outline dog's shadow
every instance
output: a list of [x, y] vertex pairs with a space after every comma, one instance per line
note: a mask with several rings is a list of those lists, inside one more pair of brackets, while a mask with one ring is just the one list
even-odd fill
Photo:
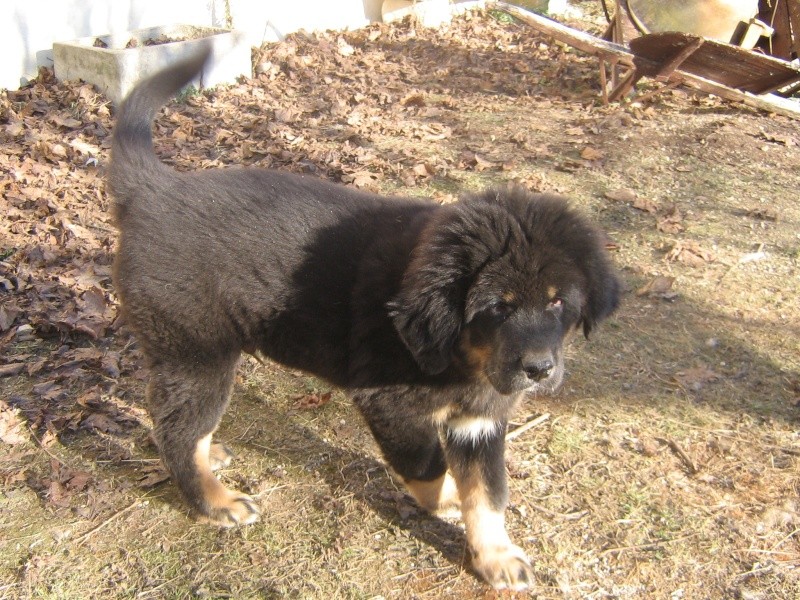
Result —
[[[460, 567], [470, 569], [465, 533], [460, 525], [427, 513], [417, 506], [411, 497], [399, 490], [401, 486], [394, 482], [385, 464], [376, 457], [337, 445], [322, 438], [318, 433], [303, 425], [291, 411], [284, 412], [265, 401], [258, 409], [263, 423], [280, 423], [280, 432], [269, 436], [270, 449], [266, 450], [262, 439], [256, 434], [237, 442], [255, 451], [272, 454], [309, 472], [318, 473], [329, 489], [331, 496], [353, 498], [373, 512], [390, 527], [404, 531], [417, 540], [434, 549], [448, 561]], [[367, 425], [358, 422], [354, 427]]]
[[[390, 528], [401, 530], [436, 551], [455, 566], [470, 570], [465, 533], [459, 524], [430, 515], [417, 506], [412, 498], [401, 490], [377, 455], [347, 448], [322, 438], [317, 432], [302, 424], [302, 419], [294, 409], [282, 410], [275, 401], [246, 395], [235, 402], [242, 408], [257, 402], [258, 422], [271, 425], [269, 431], [247, 428], [244, 435], [238, 435], [235, 424], [243, 421], [242, 417], [224, 421], [216, 439], [230, 444], [233, 451], [246, 449], [247, 453], [260, 453], [274, 458], [277, 463], [290, 462], [291, 466], [319, 476], [330, 491], [324, 493], [335, 501], [343, 497], [352, 498], [373, 512]], [[84, 431], [77, 435], [62, 435], [60, 441], [83, 455], [103, 462], [106, 471], [142, 489], [156, 492], [151, 499], [165, 503], [177, 511], [184, 510], [183, 501], [176, 487], [157, 463], [157, 451], [150, 437], [147, 424], [132, 420], [132, 427], [112, 434], [92, 433]], [[225, 484], [253, 494], [256, 486], [250, 477], [243, 476], [244, 457], [235, 460], [222, 476], [232, 479]], [[47, 486], [35, 486], [44, 499]], [[271, 476], [267, 472], [256, 476], [260, 482]], [[353, 428], [366, 428], [366, 423], [352, 423]], [[146, 464], [145, 469], [131, 467], [131, 463]], [[268, 508], [262, 518], [269, 520]], [[352, 417], [360, 421], [360, 417], [353, 412]]]

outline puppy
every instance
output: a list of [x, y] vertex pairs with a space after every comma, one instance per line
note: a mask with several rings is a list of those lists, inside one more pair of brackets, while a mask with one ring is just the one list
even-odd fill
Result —
[[158, 109], [203, 68], [208, 50], [137, 85], [121, 107], [114, 134], [109, 179], [120, 236], [113, 277], [126, 317], [144, 352], [150, 372], [147, 397], [160, 455], [190, 507], [207, 521], [224, 526], [247, 525], [259, 517], [258, 505], [249, 496], [224, 486], [211, 472], [230, 458], [224, 447], [211, 441], [229, 400], [240, 353], [257, 351], [286, 366], [311, 373], [349, 391], [388, 462], [423, 509], [460, 508], [475, 571], [495, 588], [525, 589], [532, 582], [532, 565], [522, 549], [511, 542], [503, 521], [508, 495], [504, 462], [504, 436], [509, 415], [524, 394], [552, 392], [564, 376], [562, 340], [578, 327], [586, 334], [618, 305], [619, 285], [604, 249], [603, 235], [558, 198], [510, 188], [468, 196], [451, 205], [368, 194], [311, 177], [252, 168], [179, 173], [160, 163], [153, 150], [150, 125]]

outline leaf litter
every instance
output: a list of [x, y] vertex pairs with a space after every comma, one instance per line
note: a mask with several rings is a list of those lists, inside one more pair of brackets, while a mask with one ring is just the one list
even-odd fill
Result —
[[[468, 14], [437, 31], [406, 22], [345, 32], [298, 33], [253, 51], [255, 78], [185, 98], [168, 106], [153, 127], [157, 151], [166, 162], [183, 171], [245, 164], [278, 168], [377, 191], [428, 196], [448, 203], [462, 191], [513, 180], [534, 190], [564, 193], [604, 225], [628, 291], [618, 314], [586, 347], [568, 349], [570, 374], [559, 396], [526, 400], [521, 421], [551, 415], [509, 443], [510, 533], [535, 558], [539, 597], [711, 597], [794, 598], [800, 595], [798, 523], [800, 489], [798, 279], [798, 124], [678, 90], [606, 108], [598, 100], [596, 61], [492, 12]], [[3, 595], [22, 598], [34, 593], [176, 596], [180, 595], [427, 598], [497, 597], [473, 578], [453, 522], [438, 522], [421, 513], [387, 475], [354, 410], [318, 383], [271, 365], [244, 362], [232, 407], [220, 433], [243, 457], [219, 475], [243, 489], [256, 490], [267, 518], [254, 528], [222, 535], [188, 521], [149, 440], [141, 356], [119, 316], [110, 277], [115, 236], [103, 179], [113, 125], [113, 108], [87, 84], [58, 82], [44, 69], [28, 87], [0, 94], [0, 454], [1, 505], [0, 541]]]

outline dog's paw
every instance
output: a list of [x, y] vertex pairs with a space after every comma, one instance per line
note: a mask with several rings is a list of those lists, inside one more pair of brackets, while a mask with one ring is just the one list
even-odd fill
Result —
[[231, 449], [221, 443], [211, 443], [209, 450], [209, 465], [212, 471], [214, 471], [228, 467], [235, 456]]
[[457, 518], [461, 517], [460, 500], [455, 482], [448, 471], [444, 476], [432, 481], [405, 480], [406, 487], [419, 506], [427, 512], [441, 518]]
[[221, 502], [219, 501], [209, 508], [201, 518], [204, 522], [226, 528], [229, 528], [251, 524], [257, 521], [260, 516], [260, 510], [254, 500], [249, 496], [233, 491], [229, 491], [228, 497]]
[[534, 582], [534, 576], [530, 561], [522, 549], [514, 544], [510, 544], [502, 546], [491, 546], [478, 550], [472, 550], [472, 564], [477, 573], [497, 590], [508, 589], [515, 591], [521, 591], [529, 588]]

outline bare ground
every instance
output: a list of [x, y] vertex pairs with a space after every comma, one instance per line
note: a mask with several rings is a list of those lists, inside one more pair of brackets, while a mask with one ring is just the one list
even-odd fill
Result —
[[[531, 595], [543, 598], [692, 598], [794, 599], [800, 597], [800, 210], [800, 123], [677, 91], [605, 108], [598, 101], [596, 62], [496, 14], [475, 14], [439, 31], [384, 25], [342, 34], [296, 35], [254, 53], [258, 76], [226, 89], [186, 96], [163, 112], [155, 129], [159, 154], [180, 169], [252, 164], [304, 172], [371, 189], [452, 200], [459, 192], [515, 180], [535, 189], [562, 192], [609, 230], [626, 290], [622, 309], [587, 342], [576, 341], [570, 349], [566, 384], [556, 397], [529, 399], [511, 427], [539, 420], [509, 442], [510, 532], [535, 560], [538, 581]], [[143, 373], [134, 341], [118, 321], [109, 270], [115, 237], [102, 180], [114, 111], [85, 84], [57, 84], [46, 71], [30, 88], [0, 95], [0, 205], [0, 500], [0, 598], [244, 598], [417, 598], [514, 597], [490, 590], [470, 573], [460, 523], [436, 520], [419, 512], [388, 475], [358, 416], [340, 392], [297, 373], [247, 360], [220, 434], [239, 457], [220, 477], [257, 497], [265, 519], [242, 530], [221, 531], [192, 521], [159, 467], [143, 406]]]

